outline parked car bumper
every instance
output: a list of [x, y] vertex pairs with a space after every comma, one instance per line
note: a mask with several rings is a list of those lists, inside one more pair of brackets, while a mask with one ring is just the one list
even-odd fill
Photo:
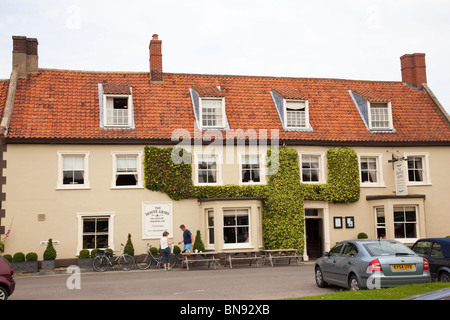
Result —
[[431, 277], [428, 272], [423, 275], [417, 276], [406, 276], [398, 277], [400, 276], [392, 277], [381, 275], [373, 274], [368, 277], [364, 279], [365, 287], [371, 289], [385, 288], [411, 284], [416, 284], [431, 283]]

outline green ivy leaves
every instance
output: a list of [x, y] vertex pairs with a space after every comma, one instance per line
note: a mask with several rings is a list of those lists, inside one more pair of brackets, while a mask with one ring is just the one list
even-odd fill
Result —
[[[304, 226], [303, 201], [308, 200], [326, 201], [337, 203], [349, 203], [358, 201], [360, 196], [358, 159], [356, 153], [348, 148], [329, 149], [327, 154], [328, 170], [328, 183], [318, 185], [304, 184], [300, 182], [300, 172], [298, 151], [288, 148], [277, 148], [268, 150], [269, 175], [267, 185], [260, 185], [240, 186], [236, 185], [214, 186], [193, 186], [192, 174], [191, 154], [182, 149], [147, 147], [145, 149], [144, 163], [145, 185], [147, 189], [166, 193], [173, 200], [196, 198], [262, 197], [263, 201], [263, 230], [265, 247], [269, 249], [295, 248], [302, 252], [304, 248]], [[171, 159], [174, 154], [182, 163], [177, 164]]]

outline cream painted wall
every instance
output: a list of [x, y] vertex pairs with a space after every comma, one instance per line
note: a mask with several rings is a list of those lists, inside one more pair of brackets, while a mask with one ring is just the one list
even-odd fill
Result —
[[[113, 162], [111, 152], [143, 152], [145, 146], [107, 145], [16, 145], [10, 144], [5, 155], [7, 166], [4, 172], [8, 182], [4, 186], [6, 201], [2, 204], [7, 216], [1, 221], [7, 230], [12, 222], [11, 236], [6, 247], [6, 254], [21, 251], [25, 253], [32, 251], [38, 253], [40, 260], [45, 247], [39, 243], [51, 238], [60, 242], [55, 246], [59, 258], [73, 258], [78, 254], [80, 233], [77, 215], [81, 213], [114, 213], [113, 247], [118, 250], [121, 244], [126, 242], [128, 233], [131, 234], [136, 254], [143, 252], [148, 242], [157, 245], [157, 240], [142, 240], [142, 202], [172, 201], [164, 194], [143, 189], [112, 189]], [[379, 154], [382, 165], [384, 185], [376, 187], [361, 187], [361, 200], [351, 204], [325, 204], [318, 205], [323, 211], [325, 206], [328, 214], [323, 217], [326, 237], [323, 241], [325, 250], [339, 241], [355, 237], [360, 232], [365, 232], [371, 237], [375, 237], [375, 224], [374, 207], [380, 205], [390, 207], [402, 204], [413, 204], [419, 207], [419, 218], [418, 233], [420, 237], [441, 236], [450, 235], [450, 199], [448, 192], [450, 186], [449, 147], [413, 147], [391, 148], [357, 147], [353, 149], [359, 154]], [[366, 195], [394, 195], [395, 190], [392, 164], [388, 163], [392, 153], [428, 153], [431, 184], [419, 186], [408, 186], [409, 194], [424, 194], [427, 199], [389, 200], [366, 201]], [[90, 188], [86, 190], [57, 190], [58, 166], [58, 151], [67, 152], [89, 152], [89, 168]], [[183, 223], [194, 233], [200, 229], [204, 243], [206, 235], [206, 220], [204, 211], [210, 203], [199, 203], [196, 199], [173, 201], [173, 239], [177, 242], [182, 240], [182, 233], [178, 226]], [[222, 176], [224, 184], [239, 184], [239, 168], [237, 156], [241, 150], [233, 149], [222, 151], [223, 159], [235, 159], [223, 165]], [[252, 201], [229, 204], [233, 206], [250, 208], [252, 228], [252, 244], [256, 249], [262, 245], [261, 225], [258, 216], [261, 209], [258, 201]], [[326, 162], [326, 153], [329, 147], [303, 146], [294, 148], [301, 153], [322, 155], [324, 160], [323, 174], [327, 177]], [[333, 229], [333, 220], [335, 216], [353, 216], [355, 220], [355, 229]], [[45, 221], [38, 221], [38, 214], [45, 214]], [[226, 204], [214, 203], [218, 211]], [[223, 249], [217, 245], [216, 250]]]

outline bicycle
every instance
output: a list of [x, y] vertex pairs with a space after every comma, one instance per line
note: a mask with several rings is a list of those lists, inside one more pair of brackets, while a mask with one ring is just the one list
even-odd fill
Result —
[[[146, 253], [139, 255], [136, 259], [136, 265], [140, 270], [148, 269], [152, 263], [156, 263], [156, 268], [159, 268], [162, 264], [162, 259], [161, 255], [155, 257], [152, 253], [151, 250], [151, 246], [148, 242], [147, 246], [148, 248]], [[176, 265], [176, 255], [171, 252], [169, 260], [170, 264], [172, 268]], [[172, 246], [172, 250], [173, 252], [173, 248]]]
[[117, 261], [120, 268], [125, 271], [128, 271], [134, 268], [135, 262], [134, 258], [130, 255], [123, 253], [124, 244], [121, 244], [121, 248], [120, 253], [112, 262], [110, 258], [113, 254], [106, 249], [97, 249], [97, 255], [93, 261], [93, 269], [98, 272], [103, 272], [107, 270], [108, 266], [111, 266], [114, 270], [114, 263]]

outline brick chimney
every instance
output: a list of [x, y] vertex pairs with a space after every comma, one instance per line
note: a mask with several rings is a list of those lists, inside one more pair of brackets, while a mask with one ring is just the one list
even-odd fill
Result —
[[427, 82], [426, 76], [425, 53], [415, 53], [413, 54], [406, 54], [400, 57], [401, 63], [402, 82], [404, 82], [415, 87], [419, 89], [423, 88], [422, 84]]
[[19, 78], [26, 78], [29, 73], [38, 73], [38, 42], [36, 38], [28, 38], [24, 36], [13, 36], [13, 45], [12, 64], [13, 70], [17, 70]]
[[154, 34], [151, 41], [150, 42], [149, 48], [150, 56], [150, 72], [151, 80], [154, 82], [162, 82], [163, 80], [162, 61], [162, 52], [161, 47], [162, 41], [158, 39], [158, 35]]

